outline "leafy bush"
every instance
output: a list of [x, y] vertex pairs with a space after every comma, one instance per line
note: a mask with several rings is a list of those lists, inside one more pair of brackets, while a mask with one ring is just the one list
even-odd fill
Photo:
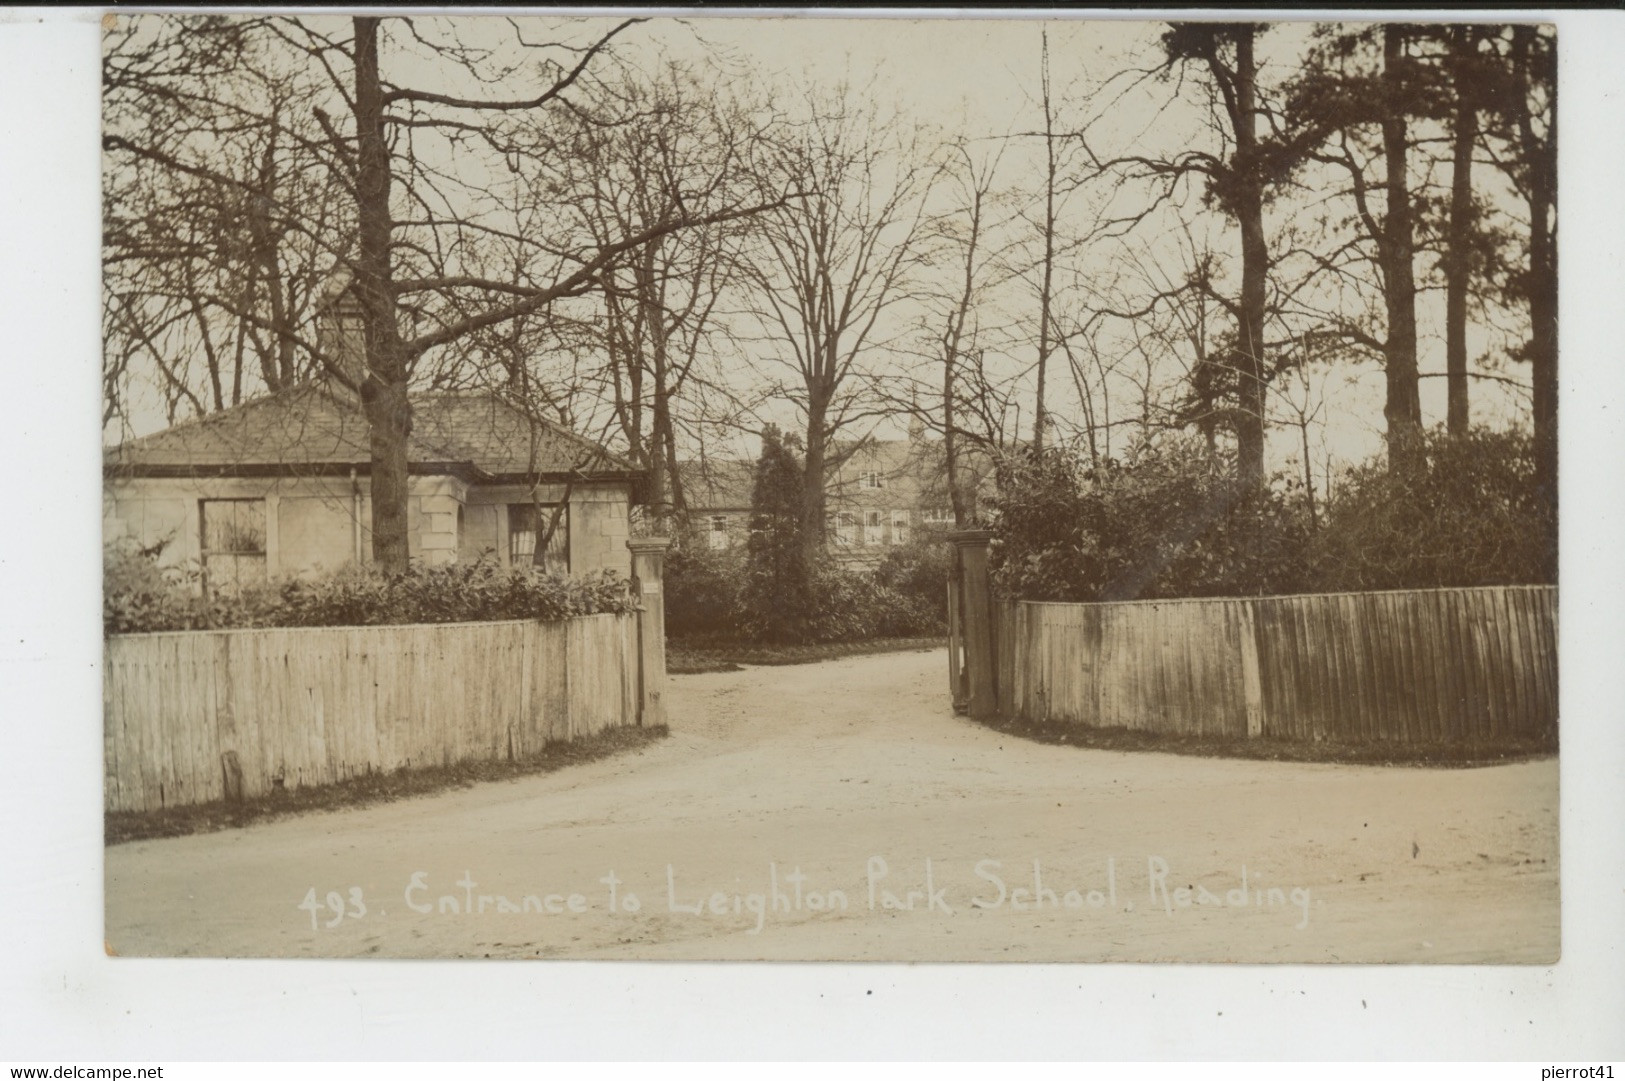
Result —
[[368, 568], [348, 568], [326, 577], [283, 580], [230, 593], [200, 594], [195, 575], [164, 573], [140, 554], [117, 551], [108, 554], [104, 584], [104, 631], [109, 634], [206, 629], [372, 625], [490, 621], [509, 619], [561, 620], [580, 615], [634, 610], [636, 604], [624, 581], [611, 571], [589, 576], [569, 577], [529, 568], [505, 568], [491, 562], [414, 568], [405, 574], [391, 575]]
[[672, 547], [666, 558], [664, 572], [666, 627], [668, 635], [681, 638], [733, 633], [741, 617], [741, 584], [745, 571], [745, 558], [735, 549], [715, 550], [687, 547]]
[[907, 594], [880, 581], [874, 572], [844, 569], [833, 561], [826, 561], [816, 568], [811, 581], [811, 605], [806, 632], [806, 641], [817, 643], [855, 641], [886, 637], [912, 637], [943, 633], [946, 625], [937, 619], [930, 605], [924, 598]]
[[1260, 494], [1236, 483], [1232, 463], [1193, 440], [1172, 439], [1136, 448], [1126, 459], [1091, 468], [1057, 449], [1007, 462], [1001, 469], [993, 554], [995, 587], [1003, 594], [1032, 600], [1111, 601], [1145, 598], [1232, 596], [1547, 582], [1555, 580], [1556, 530], [1535, 494], [1532, 442], [1524, 433], [1477, 430], [1457, 439], [1437, 430], [1426, 438], [1424, 466], [1413, 473], [1391, 473], [1381, 457], [1344, 473], [1329, 502], [1312, 515], [1300, 482], [1280, 475]]
[[160, 549], [144, 550], [127, 540], [107, 544], [104, 548], [104, 626], [107, 633], [130, 633], [152, 629], [189, 629], [195, 626], [211, 626], [225, 617], [213, 600], [199, 595], [197, 568], [190, 566], [161, 566], [158, 561]]
[[570, 576], [529, 567], [503, 567], [490, 561], [415, 568], [402, 576], [354, 569], [323, 579], [293, 579], [279, 584], [273, 591], [278, 626], [312, 626], [464, 622], [510, 619], [561, 620], [583, 615], [635, 610], [626, 581], [609, 569], [593, 575]]
[[933, 599], [892, 590], [882, 587], [871, 590], [870, 597], [881, 609], [876, 619], [874, 638], [946, 636], [946, 582], [944, 578], [937, 598]]
[[952, 547], [940, 540], [918, 539], [908, 544], [890, 549], [873, 574], [874, 581], [880, 586], [894, 590], [908, 600], [917, 614], [911, 621], [911, 625], [922, 628], [909, 634], [927, 634], [946, 633], [948, 619], [947, 602], [947, 581], [952, 561]]
[[1344, 473], [1312, 554], [1313, 574], [1327, 589], [1360, 590], [1542, 583], [1556, 581], [1557, 532], [1545, 503], [1536, 495], [1533, 439], [1525, 432], [1475, 429], [1458, 438], [1439, 431], [1429, 433], [1425, 445], [1426, 467], [1412, 474], [1391, 475], [1380, 462], [1368, 463]]
[[1232, 463], [1195, 440], [1170, 439], [1137, 447], [1125, 461], [1109, 460], [1096, 469], [1076, 462], [1061, 449], [1015, 459], [1002, 466], [996, 507], [995, 583], [1002, 593], [1027, 599], [1091, 601], [1290, 592], [1306, 586], [1303, 557], [1310, 529], [1305, 502], [1289, 487], [1250, 493], [1234, 479]]
[[[946, 552], [937, 553], [932, 546], [922, 545], [917, 549], [895, 549], [876, 571], [844, 568], [831, 559], [820, 563], [809, 576], [806, 601], [795, 642], [809, 644], [858, 641], [879, 637], [917, 637], [946, 633]], [[665, 564], [667, 633], [678, 639], [735, 639], [784, 644], [786, 639], [768, 637], [762, 621], [753, 618], [747, 605], [744, 577], [746, 562], [737, 551], [673, 549]]]

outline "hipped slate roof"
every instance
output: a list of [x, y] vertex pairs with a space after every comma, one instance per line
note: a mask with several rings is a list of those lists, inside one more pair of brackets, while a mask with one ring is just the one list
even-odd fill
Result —
[[[111, 477], [302, 475], [368, 471], [371, 459], [368, 422], [354, 396], [319, 379], [110, 448], [104, 455], [104, 475]], [[408, 442], [408, 461], [412, 473], [457, 475], [474, 482], [582, 479], [618, 479], [642, 482], [644, 472], [627, 460], [545, 418], [529, 419], [522, 410], [489, 393], [412, 393], [412, 429]]]
[[748, 460], [720, 459], [679, 462], [678, 471], [687, 504], [691, 507], [714, 510], [747, 509], [751, 508], [757, 462]]

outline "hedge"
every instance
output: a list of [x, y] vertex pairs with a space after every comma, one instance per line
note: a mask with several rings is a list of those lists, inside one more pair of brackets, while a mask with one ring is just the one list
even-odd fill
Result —
[[265, 627], [311, 627], [490, 621], [514, 619], [561, 620], [588, 614], [631, 611], [638, 607], [624, 580], [611, 571], [589, 576], [570, 577], [529, 568], [505, 568], [489, 561], [414, 568], [400, 575], [354, 566], [327, 576], [285, 579], [232, 592], [201, 592], [196, 570], [160, 569], [152, 558], [131, 548], [109, 550], [105, 563], [104, 632], [110, 634]]

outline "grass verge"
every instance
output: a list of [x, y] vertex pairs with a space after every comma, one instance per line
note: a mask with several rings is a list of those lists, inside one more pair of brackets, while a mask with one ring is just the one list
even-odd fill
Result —
[[476, 782], [517, 779], [634, 750], [668, 735], [666, 726], [613, 728], [577, 741], [548, 743], [539, 754], [526, 759], [468, 762], [448, 766], [408, 768], [362, 775], [335, 784], [282, 791], [236, 803], [217, 802], [150, 811], [118, 811], [105, 813], [104, 840], [109, 845], [147, 839], [218, 831], [305, 813], [354, 808], [457, 788], [472, 788]]
[[946, 645], [946, 637], [920, 637], [916, 638], [886, 638], [861, 641], [797, 645], [773, 645], [706, 640], [667, 642], [667, 673], [674, 674], [737, 671], [743, 665], [791, 665], [811, 663], [850, 656], [928, 650]]
[[1031, 741], [1092, 749], [1291, 762], [1432, 767], [1437, 768], [1473, 768], [1549, 757], [1557, 753], [1557, 747], [1532, 741], [1488, 744], [1460, 743], [1401, 744], [1393, 743], [1358, 744], [1323, 742], [1312, 743], [1266, 738], [1245, 739], [1230, 737], [1159, 733], [1123, 728], [1094, 728], [1055, 723], [1036, 723], [1002, 718], [982, 723], [998, 731]]

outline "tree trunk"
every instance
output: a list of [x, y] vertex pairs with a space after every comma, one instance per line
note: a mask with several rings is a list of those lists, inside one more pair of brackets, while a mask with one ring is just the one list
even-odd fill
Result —
[[825, 488], [825, 444], [827, 432], [827, 412], [831, 391], [821, 384], [809, 387], [809, 394], [804, 465], [804, 480], [802, 528], [802, 543], [810, 563], [820, 559], [826, 550], [826, 524], [827, 502]]
[[1404, 28], [1393, 25], [1384, 27], [1383, 113], [1382, 128], [1385, 155], [1387, 208], [1380, 248], [1384, 274], [1387, 327], [1385, 350], [1387, 447], [1390, 471], [1408, 471], [1419, 463], [1422, 450], [1415, 303], [1413, 212], [1408, 184], [1408, 125], [1403, 102]]
[[[246, 228], [252, 249], [250, 287], [260, 284], [265, 286], [272, 334], [270, 342], [258, 352], [261, 374], [269, 391], [284, 390], [295, 381], [293, 340], [289, 335], [289, 305], [286, 301], [280, 266], [279, 249], [282, 231], [270, 217], [279, 185], [276, 136], [277, 113], [273, 112], [271, 135], [262, 154], [254, 192], [246, 200]], [[243, 311], [251, 310], [251, 303], [244, 302]], [[249, 324], [243, 320], [242, 327], [245, 333]]]
[[943, 445], [946, 479], [950, 504], [956, 528], [965, 528], [967, 521], [964, 500], [959, 489], [957, 469], [957, 435], [954, 428], [955, 421], [954, 402], [954, 377], [957, 349], [950, 348], [945, 358], [943, 395], [944, 435]]
[[675, 435], [675, 426], [670, 422], [668, 413], [668, 420], [664, 429], [665, 463], [668, 480], [668, 495], [673, 515], [682, 520], [687, 514], [687, 502], [679, 468]]
[[1054, 254], [1055, 222], [1055, 190], [1056, 172], [1054, 127], [1050, 96], [1047, 33], [1043, 37], [1042, 72], [1042, 101], [1045, 123], [1046, 179], [1042, 277], [1040, 296], [1039, 331], [1033, 445], [1035, 451], [1043, 450], [1047, 417], [1045, 404], [1047, 367], [1051, 348], [1051, 308]]
[[[1548, 268], [1536, 284], [1530, 299], [1532, 330], [1530, 354], [1532, 364], [1533, 408], [1537, 488], [1553, 513], [1557, 510], [1558, 464], [1557, 406], [1558, 402], [1557, 357], [1557, 309], [1556, 268], [1552, 250], [1556, 242], [1548, 233], [1542, 245], [1541, 264]], [[1544, 231], [1546, 223], [1540, 222], [1537, 227]]]
[[[969, 229], [964, 256], [962, 285], [957, 302], [950, 316], [944, 337], [943, 404], [943, 447], [945, 474], [950, 506], [956, 528], [966, 528], [974, 511], [960, 486], [958, 454], [959, 445], [958, 420], [955, 409], [956, 373], [966, 350], [965, 328], [975, 295], [976, 258], [981, 234], [983, 202], [991, 177], [990, 173], [979, 178], [974, 165], [967, 154], [967, 178], [970, 184]], [[1047, 41], [1046, 37], [1046, 95], [1047, 99]]]
[[670, 464], [666, 458], [671, 428], [668, 343], [664, 297], [657, 281], [655, 259], [661, 243], [657, 241], [646, 246], [638, 265], [638, 293], [649, 344], [653, 398], [651, 405], [651, 429], [648, 440], [649, 485], [648, 506], [657, 535], [669, 535], [669, 520], [673, 511], [668, 484]]
[[1446, 299], [1447, 430], [1453, 436], [1465, 435], [1470, 425], [1467, 343], [1467, 307], [1470, 269], [1469, 246], [1473, 225], [1472, 178], [1473, 152], [1477, 134], [1477, 112], [1471, 87], [1474, 37], [1471, 27], [1459, 26], [1452, 30], [1456, 108], [1453, 131], [1452, 187], [1447, 244], [1444, 260]]
[[[1528, 354], [1531, 365], [1537, 491], [1555, 519], [1558, 505], [1557, 362], [1558, 269], [1556, 259], [1556, 173], [1557, 117], [1555, 56], [1536, 73], [1535, 38], [1538, 30], [1532, 26], [1520, 25], [1513, 28], [1514, 60], [1519, 76], [1516, 119], [1527, 169], [1526, 191], [1531, 221], [1528, 294], [1531, 326]], [[1538, 82], [1549, 94], [1549, 129], [1543, 141], [1535, 135], [1529, 97]]]
[[1238, 404], [1236, 422], [1239, 479], [1247, 489], [1262, 491], [1265, 486], [1264, 453], [1265, 412], [1263, 347], [1269, 258], [1263, 223], [1263, 184], [1259, 174], [1256, 126], [1256, 70], [1253, 28], [1247, 25], [1237, 31], [1236, 98], [1237, 102], [1235, 168], [1237, 184], [1236, 215], [1241, 229], [1242, 275], [1238, 349], [1235, 358]]
[[391, 270], [392, 220], [390, 206], [391, 170], [383, 123], [383, 95], [378, 66], [378, 18], [357, 16], [354, 20], [355, 44], [355, 114], [358, 140], [356, 186], [358, 218], [358, 248], [354, 264], [354, 288], [362, 313], [367, 371], [362, 386], [362, 399], [370, 430], [373, 557], [376, 564], [392, 574], [406, 571], [409, 565], [407, 508], [408, 492], [407, 443], [411, 428], [404, 350], [397, 322]]
[[649, 462], [643, 424], [644, 410], [644, 367], [641, 354], [643, 306], [635, 301], [632, 305], [633, 314], [629, 317], [621, 300], [613, 291], [605, 290], [605, 340], [615, 398], [615, 412], [633, 460], [647, 469]]
[[657, 390], [652, 412], [654, 418], [648, 445], [647, 509], [650, 525], [655, 535], [670, 535], [670, 519], [673, 511], [669, 488], [670, 472], [667, 456], [668, 441], [666, 429], [669, 425], [665, 393]]

